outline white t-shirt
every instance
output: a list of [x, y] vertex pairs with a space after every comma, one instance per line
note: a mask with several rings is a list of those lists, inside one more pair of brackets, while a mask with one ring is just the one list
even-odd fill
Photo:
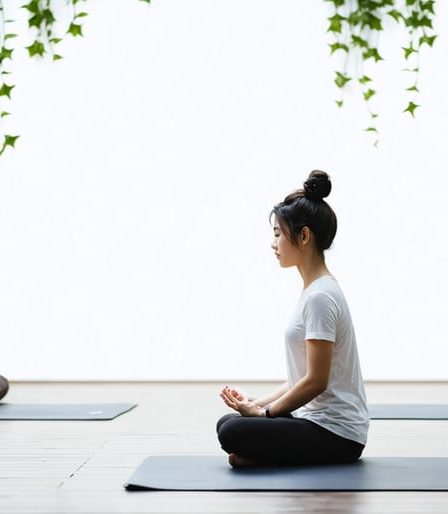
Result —
[[306, 374], [306, 354], [305, 339], [324, 339], [334, 343], [329, 381], [327, 389], [309, 402], [291, 413], [295, 417], [305, 418], [318, 424], [338, 435], [365, 445], [369, 426], [369, 417], [363, 380], [359, 361], [355, 333], [349, 309], [343, 293], [336, 279], [331, 275], [325, 275], [316, 279], [302, 292], [285, 333], [286, 353], [289, 383], [291, 387]]

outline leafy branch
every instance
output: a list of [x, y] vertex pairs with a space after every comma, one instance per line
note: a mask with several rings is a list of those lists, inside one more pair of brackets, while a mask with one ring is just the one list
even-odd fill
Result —
[[5, 18], [5, 13], [3, 4], [3, 0], [0, 0], [0, 128], [1, 132], [0, 151], [0, 156], [3, 154], [7, 147], [14, 147], [15, 143], [19, 136], [5, 133], [3, 129], [4, 119], [11, 114], [4, 108], [5, 99], [10, 99], [12, 90], [15, 86], [8, 80], [8, 76], [10, 73], [5, 67], [5, 61], [11, 61], [14, 49], [9, 46], [9, 41], [17, 36], [8, 30], [9, 25], [12, 21]]
[[[87, 0], [26, 0], [25, 4], [21, 6], [28, 14], [28, 31], [31, 36], [31, 42], [25, 47], [30, 58], [40, 58], [50, 57], [54, 62], [64, 58], [58, 50], [58, 46], [66, 36], [83, 37], [83, 20], [88, 14], [84, 8]], [[11, 62], [15, 49], [12, 44], [17, 36], [9, 27], [15, 22], [5, 16], [5, 6], [6, 0], [0, 0], [0, 157], [8, 147], [13, 147], [20, 136], [9, 134], [5, 129], [5, 120], [10, 114], [5, 105], [10, 102], [12, 93], [15, 86], [11, 79], [11, 74], [5, 66]], [[69, 19], [68, 24], [57, 20], [55, 12], [60, 13], [60, 19]], [[149, 5], [152, 0], [139, 0]], [[57, 10], [53, 7], [58, 1], [60, 5]]]
[[[403, 47], [405, 60], [416, 59], [413, 68], [405, 68], [405, 71], [414, 73], [412, 84], [405, 90], [413, 94], [403, 112], [409, 112], [413, 117], [415, 109], [420, 106], [417, 103], [420, 50], [421, 46], [425, 44], [432, 47], [437, 36], [431, 33], [433, 27], [432, 23], [435, 15], [434, 8], [435, 0], [323, 0], [332, 4], [333, 12], [328, 18], [329, 24], [327, 31], [331, 33], [334, 39], [329, 45], [331, 55], [338, 51], [345, 52], [346, 58], [341, 69], [336, 71], [334, 81], [340, 93], [340, 97], [336, 101], [337, 107], [342, 107], [344, 103], [344, 93], [349, 82], [353, 81], [358, 84], [370, 118], [368, 125], [364, 130], [375, 135], [374, 146], [378, 145], [378, 128], [376, 122], [379, 115], [371, 108], [372, 100], [377, 93], [373, 79], [365, 71], [365, 62], [371, 60], [375, 63], [384, 60], [379, 51], [379, 38], [385, 19], [389, 16], [407, 29], [409, 37], [408, 46]], [[348, 61], [354, 61], [355, 70], [352, 74], [348, 72]]]

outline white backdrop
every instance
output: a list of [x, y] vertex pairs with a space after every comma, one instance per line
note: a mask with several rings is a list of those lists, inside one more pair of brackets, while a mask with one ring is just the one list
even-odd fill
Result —
[[212, 0], [156, 0], [149, 6], [135, 0], [97, 0], [88, 2], [83, 37], [62, 44], [63, 61], [30, 61], [20, 49], [13, 68], [16, 85], [7, 132], [21, 134], [16, 151], [8, 151], [0, 161], [0, 372], [13, 379], [155, 379], [280, 379], [284, 377], [284, 329], [303, 285], [297, 269], [281, 269], [270, 247], [272, 231], [267, 219], [272, 206], [301, 184], [312, 168], [326, 169], [333, 181], [333, 190], [328, 200], [338, 216], [339, 229], [332, 249], [327, 252], [327, 265], [344, 290], [351, 309], [365, 379], [446, 379], [447, 341], [445, 336], [448, 238], [445, 207], [448, 99], [446, 2], [437, 3], [436, 45], [422, 51], [419, 108], [415, 121], [401, 112], [408, 99], [400, 47], [406, 45], [406, 35], [397, 28], [379, 47], [387, 60], [369, 70], [377, 79], [380, 145], [376, 150], [362, 128], [367, 126], [367, 112], [358, 92], [349, 88], [346, 109], [336, 109], [333, 79], [337, 58], [329, 58], [327, 24], [330, 7], [324, 1]]

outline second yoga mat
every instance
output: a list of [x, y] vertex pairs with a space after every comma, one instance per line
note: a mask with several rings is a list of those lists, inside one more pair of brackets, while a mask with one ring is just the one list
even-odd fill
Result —
[[73, 404], [41, 404], [37, 403], [33, 404], [19, 403], [0, 403], [0, 420], [78, 420], [82, 421], [91, 420], [110, 420], [136, 407], [136, 404], [130, 403]]
[[370, 419], [385, 419], [428, 420], [448, 420], [448, 404], [372, 404], [368, 406], [370, 414]]

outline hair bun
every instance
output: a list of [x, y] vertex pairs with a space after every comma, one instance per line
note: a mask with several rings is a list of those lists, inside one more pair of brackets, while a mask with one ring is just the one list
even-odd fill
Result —
[[326, 197], [330, 194], [331, 190], [331, 182], [327, 173], [323, 171], [319, 170], [313, 170], [310, 174], [308, 178], [304, 183], [304, 187], [305, 195], [309, 200], [319, 201]]

